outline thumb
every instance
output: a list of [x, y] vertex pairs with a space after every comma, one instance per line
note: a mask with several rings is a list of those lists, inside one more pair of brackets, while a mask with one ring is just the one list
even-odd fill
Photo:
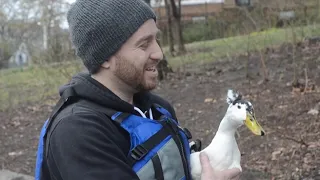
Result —
[[202, 173], [211, 172], [212, 170], [212, 168], [208, 157], [206, 153], [205, 152], [201, 152], [200, 155], [200, 161], [202, 168]]
[[234, 168], [230, 169], [224, 171], [229, 174], [230, 177], [234, 178], [238, 176], [240, 176], [241, 172], [239, 168]]

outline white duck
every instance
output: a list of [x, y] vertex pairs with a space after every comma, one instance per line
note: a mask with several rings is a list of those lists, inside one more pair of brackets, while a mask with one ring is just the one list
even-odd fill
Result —
[[242, 126], [244, 124], [256, 135], [264, 136], [265, 132], [264, 131], [255, 118], [254, 110], [252, 105], [249, 101], [243, 100], [240, 94], [236, 93], [232, 90], [228, 90], [227, 97], [227, 102], [229, 106], [226, 113], [224, 117], [221, 121], [218, 129], [211, 143], [205, 148], [201, 151], [192, 153], [190, 159], [191, 169], [191, 173], [193, 180], [200, 180], [201, 174], [201, 165], [199, 157], [200, 152], [204, 152], [208, 155], [210, 162], [212, 166], [215, 170], [224, 170], [234, 168], [238, 168], [242, 171], [240, 163], [241, 155], [235, 137], [235, 133], [238, 127]]

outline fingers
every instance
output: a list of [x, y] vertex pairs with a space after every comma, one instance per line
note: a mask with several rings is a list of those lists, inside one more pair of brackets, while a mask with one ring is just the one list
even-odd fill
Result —
[[202, 172], [201, 179], [221, 179], [238, 180], [240, 179], [241, 171], [241, 170], [237, 168], [229, 169], [221, 171], [214, 171], [214, 170], [211, 165], [210, 162], [209, 158], [205, 152], [201, 152], [200, 155], [200, 161], [202, 168]]
[[211, 167], [209, 159], [206, 153], [205, 152], [201, 152], [200, 155], [200, 160], [202, 168], [202, 172], [205, 172], [212, 171], [212, 167]]
[[234, 179], [235, 180], [240, 178], [241, 171], [239, 171], [241, 170], [237, 168], [233, 168], [231, 169], [225, 170], [225, 171], [232, 180]]
[[241, 174], [238, 175], [231, 179], [232, 180], [240, 180]]

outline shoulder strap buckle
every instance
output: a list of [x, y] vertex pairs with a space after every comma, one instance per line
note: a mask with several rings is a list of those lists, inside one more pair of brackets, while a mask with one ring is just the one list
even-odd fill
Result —
[[138, 161], [144, 157], [148, 152], [148, 150], [141, 144], [137, 146], [131, 151], [131, 156], [134, 160]]
[[189, 146], [190, 144], [190, 150], [194, 152], [198, 152], [201, 151], [202, 147], [202, 145], [201, 140], [197, 139], [194, 141], [190, 142]]

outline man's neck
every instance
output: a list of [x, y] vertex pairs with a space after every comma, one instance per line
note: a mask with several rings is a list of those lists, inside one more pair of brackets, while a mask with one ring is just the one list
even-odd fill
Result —
[[127, 86], [129, 85], [122, 84], [117, 80], [113, 80], [106, 78], [102, 78], [101, 76], [97, 76], [93, 75], [91, 77], [99, 82], [111, 91], [121, 99], [131, 104], [133, 104], [133, 98], [134, 92], [130, 89], [132, 88]]

